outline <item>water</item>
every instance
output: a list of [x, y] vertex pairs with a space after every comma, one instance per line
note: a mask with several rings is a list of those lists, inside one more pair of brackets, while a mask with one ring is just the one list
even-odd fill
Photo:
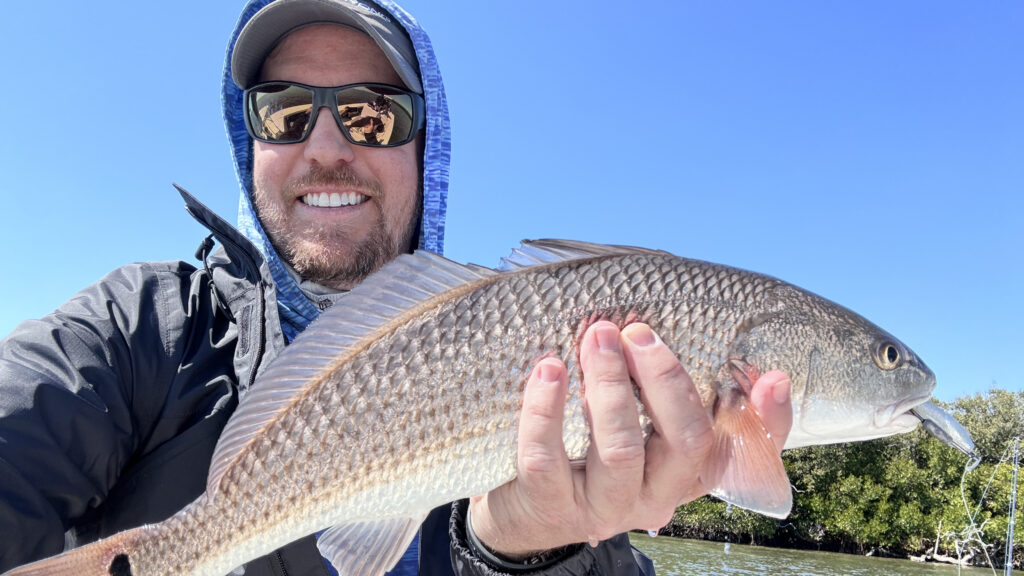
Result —
[[[984, 576], [994, 574], [990, 568], [963, 568], [959, 572], [956, 566], [823, 552], [791, 550], [743, 545], [686, 540], [660, 536], [655, 538], [640, 534], [629, 534], [632, 544], [653, 559], [658, 576], [781, 575], [804, 576], [958, 576]], [[1004, 574], [1000, 569], [998, 575]]]

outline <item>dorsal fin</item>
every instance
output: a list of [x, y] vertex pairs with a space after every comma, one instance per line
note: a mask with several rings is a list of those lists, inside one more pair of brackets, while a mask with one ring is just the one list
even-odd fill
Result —
[[401, 255], [365, 280], [311, 324], [280, 354], [244, 397], [222, 433], [214, 452], [207, 484], [207, 491], [213, 494], [223, 476], [243, 449], [263, 429], [286, 409], [315, 375], [333, 363], [355, 345], [395, 319], [429, 299], [451, 289], [495, 275], [495, 271], [479, 266], [465, 266], [429, 252], [417, 251], [413, 254]]
[[532, 266], [595, 257], [620, 255], [632, 253], [652, 253], [665, 254], [665, 252], [638, 247], [598, 244], [579, 241], [556, 239], [540, 239], [536, 240], [523, 240], [519, 248], [513, 249], [512, 253], [503, 259], [497, 269], [501, 271], [509, 271]]

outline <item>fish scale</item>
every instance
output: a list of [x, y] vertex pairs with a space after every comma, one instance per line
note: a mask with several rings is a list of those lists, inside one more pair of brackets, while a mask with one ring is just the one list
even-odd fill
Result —
[[[716, 446], [701, 475], [713, 494], [744, 507], [780, 517], [788, 513], [792, 496], [776, 448], [748, 403], [746, 378], [775, 369], [790, 375], [795, 419], [788, 446], [842, 441], [893, 434], [913, 428], [903, 413], [928, 399], [935, 377], [904, 344], [847, 309], [771, 277], [649, 250], [561, 241], [539, 241], [525, 244], [508, 258], [501, 273], [475, 266], [463, 266], [424, 252], [399, 257], [350, 293], [343, 302], [323, 314], [280, 355], [245, 396], [226, 427], [214, 455], [207, 492], [186, 509], [161, 524], [126, 533], [70, 554], [102, 550], [96, 565], [106, 567], [119, 554], [127, 557], [136, 576], [183, 574], [219, 575], [307, 534], [330, 528], [319, 540], [324, 553], [344, 574], [377, 576], [392, 566], [428, 511], [445, 502], [483, 493], [514, 478], [517, 430], [523, 387], [537, 360], [548, 354], [564, 359], [570, 371], [562, 439], [570, 460], [584, 460], [590, 443], [577, 344], [587, 325], [604, 318], [622, 325], [638, 320], [648, 323], [674, 351], [688, 371], [715, 423]], [[880, 367], [878, 347], [889, 345], [901, 353], [901, 365]], [[653, 427], [638, 400], [640, 421], [647, 435]], [[370, 548], [381, 553], [363, 562]]]

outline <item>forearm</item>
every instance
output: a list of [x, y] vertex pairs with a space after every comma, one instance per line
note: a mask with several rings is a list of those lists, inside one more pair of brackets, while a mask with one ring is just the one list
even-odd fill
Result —
[[49, 317], [22, 326], [0, 344], [0, 571], [33, 559], [59, 552], [64, 548], [64, 533], [73, 521], [98, 503], [131, 449], [124, 441], [133, 425], [126, 398], [122, 400], [119, 386], [104, 386], [103, 381], [116, 382], [116, 376], [102, 377], [99, 372], [113, 373], [103, 356], [85, 344], [77, 332], [59, 325], [59, 320]]
[[[158, 358], [164, 357], [160, 340], [153, 338], [137, 346], [133, 339], [138, 334], [162, 334], [156, 327], [163, 318], [153, 307], [138, 303], [160, 285], [137, 266], [116, 271], [102, 281], [80, 292], [54, 312], [38, 320], [26, 321], [0, 342], [0, 570], [63, 550], [65, 531], [100, 504], [137, 450], [139, 439], [146, 431], [151, 396], [161, 397]], [[147, 385], [145, 391], [134, 388], [135, 375], [145, 375]]]

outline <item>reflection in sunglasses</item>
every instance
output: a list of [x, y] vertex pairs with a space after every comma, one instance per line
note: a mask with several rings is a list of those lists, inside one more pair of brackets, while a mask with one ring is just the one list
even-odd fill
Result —
[[339, 111], [341, 117], [344, 121], [348, 121], [352, 119], [357, 117], [362, 114], [363, 107], [346, 106]]
[[[388, 142], [394, 127], [394, 120], [391, 113], [391, 101], [383, 96], [379, 96], [372, 101], [355, 106], [347, 105], [339, 108], [339, 114], [351, 138], [356, 141], [377, 144]], [[367, 113], [368, 107], [372, 112]]]
[[[344, 128], [355, 141], [378, 144], [389, 141], [394, 127], [394, 118], [390, 111], [390, 102], [380, 96], [376, 101], [362, 105], [345, 105], [338, 110]], [[272, 111], [269, 106], [259, 110], [265, 136], [271, 139], [292, 139], [301, 137], [310, 122], [311, 104], [305, 104]], [[363, 114], [367, 109], [372, 110], [369, 114]]]
[[320, 88], [294, 84], [272, 83], [250, 89], [248, 96], [249, 113], [247, 122], [255, 138], [273, 142], [300, 142], [307, 136], [325, 104], [331, 109], [331, 114], [346, 137], [352, 143], [379, 146], [401, 145], [409, 141], [418, 127], [414, 114], [416, 97], [392, 87], [380, 85], [352, 85], [336, 88]]
[[299, 105], [282, 108], [269, 106], [260, 109], [259, 114], [262, 121], [262, 129], [266, 138], [274, 139], [297, 138], [303, 134], [309, 121], [311, 105]]

